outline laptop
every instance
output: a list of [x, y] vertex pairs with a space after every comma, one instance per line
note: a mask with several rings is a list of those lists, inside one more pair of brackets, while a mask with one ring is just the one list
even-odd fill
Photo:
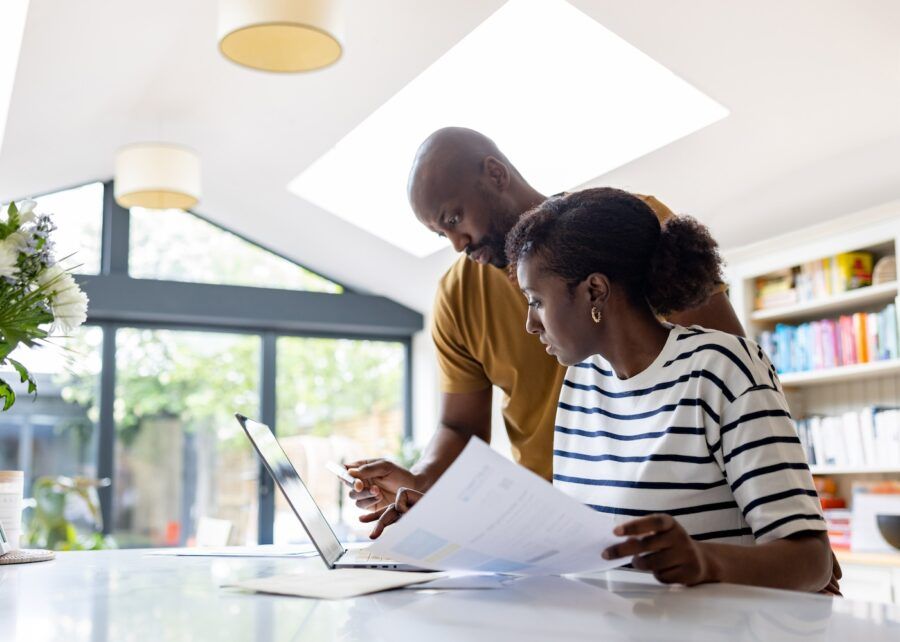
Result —
[[405, 571], [426, 571], [430, 570], [375, 555], [366, 548], [346, 549], [339, 540], [325, 517], [268, 426], [250, 419], [240, 414], [235, 414], [237, 419], [309, 537], [319, 555], [328, 568], [369, 568]]

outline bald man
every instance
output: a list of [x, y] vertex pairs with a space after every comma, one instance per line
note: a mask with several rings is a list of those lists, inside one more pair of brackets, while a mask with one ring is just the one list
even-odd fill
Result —
[[[442, 405], [440, 424], [420, 460], [410, 472], [386, 460], [368, 460], [347, 465], [361, 481], [351, 495], [362, 509], [375, 510], [391, 503], [399, 487], [427, 490], [457, 457], [473, 434], [489, 443], [491, 435], [492, 388], [497, 385], [504, 393], [503, 418], [516, 461], [549, 480], [552, 472], [552, 446], [557, 399], [565, 370], [525, 328], [527, 303], [506, 268], [505, 238], [521, 215], [547, 198], [532, 187], [490, 139], [475, 131], [462, 128], [444, 128], [433, 133], [418, 149], [409, 178], [408, 195], [414, 214], [425, 227], [448, 240], [461, 256], [442, 278], [434, 306], [432, 333], [441, 373]], [[722, 288], [701, 307], [672, 316], [669, 320], [684, 325], [696, 324], [742, 335], [743, 330]], [[642, 197], [662, 221], [674, 214], [653, 197]]]

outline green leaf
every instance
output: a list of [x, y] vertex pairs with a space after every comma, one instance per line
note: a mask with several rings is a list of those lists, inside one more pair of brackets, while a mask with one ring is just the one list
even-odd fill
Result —
[[12, 388], [4, 380], [0, 379], [0, 396], [4, 401], [2, 411], [7, 411], [15, 403], [16, 396]]
[[12, 365], [20, 377], [20, 381], [23, 383], [28, 382], [28, 393], [32, 394], [36, 392], [37, 388], [36, 382], [33, 376], [30, 374], [25, 366], [19, 362], [10, 358], [7, 358], [7, 362]]
[[14, 202], [10, 202], [8, 210], [8, 221], [4, 224], [0, 225], [0, 239], [6, 239], [10, 234], [18, 229], [20, 222], [18, 210]]

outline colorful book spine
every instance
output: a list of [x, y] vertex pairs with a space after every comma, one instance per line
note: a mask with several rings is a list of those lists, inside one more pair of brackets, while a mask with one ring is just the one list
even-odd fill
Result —
[[846, 412], [839, 416], [812, 416], [797, 421], [797, 433], [810, 465], [822, 467], [849, 467], [863, 469], [870, 468], [900, 468], [900, 408], [871, 406], [857, 411]]
[[835, 319], [825, 319], [795, 326], [777, 323], [774, 330], [761, 333], [757, 339], [780, 373], [800, 372], [900, 358], [896, 304], [891, 304], [879, 312], [860, 312]]

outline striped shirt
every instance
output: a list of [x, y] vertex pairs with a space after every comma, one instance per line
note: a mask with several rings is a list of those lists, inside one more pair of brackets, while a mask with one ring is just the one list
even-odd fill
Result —
[[763, 543], [803, 531], [825, 531], [825, 526], [818, 496], [774, 367], [756, 343], [747, 339], [698, 327], [672, 326], [662, 352], [646, 370], [626, 380], [618, 379], [609, 363], [598, 355], [568, 369], [559, 398], [554, 440], [554, 485], [598, 511], [618, 515], [621, 521], [656, 512], [669, 513], [696, 539], [742, 544]]

